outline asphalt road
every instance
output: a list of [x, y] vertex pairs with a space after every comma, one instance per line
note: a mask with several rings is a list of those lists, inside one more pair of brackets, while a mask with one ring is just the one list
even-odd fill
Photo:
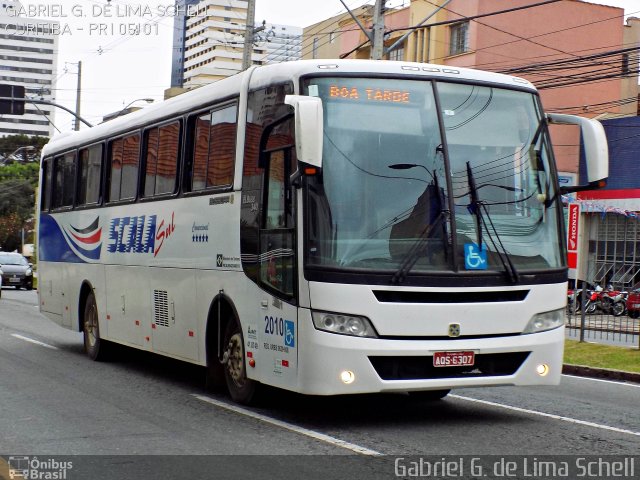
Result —
[[[53, 456], [92, 455], [88, 457], [75, 457], [76, 469], [65, 478], [121, 478], [155, 472], [153, 478], [195, 478], [205, 468], [209, 478], [279, 478], [282, 471], [294, 474], [291, 478], [395, 478], [398, 457], [508, 455], [574, 455], [638, 455], [640, 448], [640, 386], [566, 376], [559, 387], [471, 389], [456, 390], [444, 400], [425, 404], [401, 394], [319, 398], [272, 391], [258, 408], [236, 408], [226, 396], [205, 392], [202, 369], [145, 353], [122, 349], [116, 359], [108, 363], [91, 362], [82, 352], [82, 335], [58, 327], [38, 312], [36, 293], [5, 288], [0, 303], [0, 456]], [[472, 478], [468, 463], [463, 474], [437, 478]], [[0, 460], [0, 478], [7, 477], [7, 465]], [[636, 456], [635, 475], [640, 475], [640, 460]], [[209, 457], [173, 457], [169, 455], [205, 455]], [[383, 464], [370, 460], [383, 454]], [[138, 457], [112, 457], [131, 454]]]

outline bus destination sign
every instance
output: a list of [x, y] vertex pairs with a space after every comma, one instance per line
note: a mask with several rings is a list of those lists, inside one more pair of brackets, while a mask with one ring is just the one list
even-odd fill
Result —
[[410, 96], [411, 92], [404, 90], [398, 90], [374, 88], [367, 87], [362, 88], [344, 85], [330, 85], [329, 90], [329, 97], [331, 98], [372, 102], [400, 103], [405, 104], [410, 103]]

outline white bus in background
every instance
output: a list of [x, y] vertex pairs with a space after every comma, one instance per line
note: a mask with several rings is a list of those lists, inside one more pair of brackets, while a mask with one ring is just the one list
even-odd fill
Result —
[[60, 325], [84, 333], [85, 349], [92, 359], [101, 359], [113, 342], [205, 366], [210, 386], [226, 385], [234, 401], [249, 403], [262, 383], [306, 394], [327, 395], [393, 391], [413, 393], [425, 398], [441, 398], [453, 388], [499, 385], [542, 385], [559, 383], [562, 363], [567, 273], [562, 207], [548, 128], [549, 121], [581, 125], [590, 189], [602, 184], [608, 175], [606, 140], [599, 122], [543, 113], [536, 89], [523, 79], [480, 71], [401, 62], [313, 60], [259, 67], [81, 132], [58, 136], [43, 149], [39, 228], [39, 309]]

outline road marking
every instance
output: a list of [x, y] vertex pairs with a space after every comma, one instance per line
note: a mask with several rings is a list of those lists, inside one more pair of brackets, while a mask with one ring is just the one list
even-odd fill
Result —
[[636, 388], [640, 388], [640, 385], [618, 381], [594, 378], [590, 377], [586, 377], [574, 375], [563, 374], [562, 376], [570, 377], [571, 378], [598, 382], [609, 383], [617, 385], [626, 386]]
[[563, 421], [567, 422], [620, 433], [632, 435], [640, 437], [640, 432], [633, 431], [596, 423], [553, 414], [546, 413], [498, 403], [467, 397], [451, 394], [449, 397], [455, 398], [467, 401], [501, 408], [518, 412], [536, 415]]
[[34, 339], [17, 334], [10, 334], [14, 337], [20, 339], [24, 341], [38, 345], [51, 349], [58, 350], [58, 348], [56, 347]]
[[373, 456], [379, 456], [383, 455], [382, 453], [318, 432], [253, 412], [247, 409], [216, 400], [210, 397], [197, 394], [193, 394], [194, 397], [200, 400], [230, 411], [291, 431], [336, 446], [349, 450], [359, 454]]

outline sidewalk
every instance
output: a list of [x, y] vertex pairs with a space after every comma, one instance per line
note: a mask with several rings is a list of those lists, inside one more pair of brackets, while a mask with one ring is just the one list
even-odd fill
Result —
[[631, 382], [636, 383], [640, 383], [640, 373], [629, 372], [618, 370], [606, 369], [579, 365], [563, 364], [563, 374], [610, 380]]

